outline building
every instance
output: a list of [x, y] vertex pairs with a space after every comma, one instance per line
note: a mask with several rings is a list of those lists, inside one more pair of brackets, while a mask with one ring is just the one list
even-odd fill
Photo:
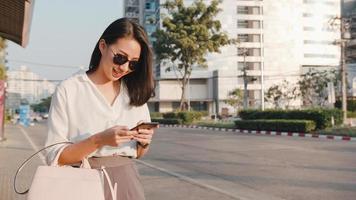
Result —
[[343, 11], [343, 17], [347, 18], [349, 19], [350, 27], [351, 39], [347, 44], [346, 54], [347, 68], [347, 78], [349, 87], [349, 91], [348, 96], [352, 96], [355, 97], [356, 95], [356, 0], [344, 0], [342, 13]]
[[[242, 0], [228, 1], [224, 0], [220, 5], [222, 11], [217, 17], [222, 23], [222, 29], [232, 38], [238, 38], [242, 43], [221, 48], [221, 54], [207, 54], [208, 69], [204, 70], [197, 66], [189, 86], [190, 94], [190, 103], [201, 105], [211, 113], [220, 113], [227, 108], [233, 113], [234, 109], [224, 103], [229, 92], [236, 88], [243, 88], [242, 70], [246, 64], [247, 76], [251, 78], [248, 82], [249, 107], [254, 108], [269, 107], [273, 105], [264, 102], [264, 92], [272, 85], [287, 80], [292, 83], [296, 83], [300, 75], [311, 68], [323, 70], [338, 68], [340, 61], [340, 47], [332, 42], [341, 38], [339, 30], [331, 27], [329, 22], [333, 17], [340, 16], [341, 10], [341, 0], [300, 0], [296, 1], [284, 0], [277, 1], [267, 0]], [[156, 71], [157, 85], [156, 97], [151, 100], [155, 104], [150, 108], [156, 111], [164, 112], [176, 108], [180, 95], [179, 85], [173, 72], [166, 72], [165, 68], [171, 63], [162, 62]], [[297, 100], [291, 105], [298, 108], [302, 104], [301, 100]], [[193, 0], [185, 0], [186, 5], [192, 4]], [[159, 13], [165, 13], [164, 9], [160, 8]], [[192, 95], [202, 95], [196, 98]]]
[[125, 17], [126, 17], [137, 22], [141, 24], [143, 23], [143, 14], [144, 4], [145, 0], [125, 0], [124, 5], [124, 9]]
[[[43, 79], [38, 75], [32, 72], [25, 66], [21, 66], [20, 70], [11, 70], [7, 72], [7, 87], [6, 91], [8, 94], [7, 98], [11, 97], [14, 102], [18, 102], [20, 100], [15, 100], [12, 98], [18, 98], [25, 99], [31, 104], [35, 103], [39, 103], [42, 99], [47, 97], [51, 95], [54, 91], [56, 86], [52, 83], [45, 79]], [[11, 99], [6, 100], [10, 101]]]

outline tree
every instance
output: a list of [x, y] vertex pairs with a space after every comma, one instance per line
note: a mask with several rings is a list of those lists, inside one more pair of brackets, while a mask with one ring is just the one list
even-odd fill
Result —
[[265, 97], [266, 101], [271, 103], [277, 108], [284, 108], [288, 109], [290, 107], [290, 103], [294, 100], [298, 98], [300, 95], [299, 88], [295, 86], [294, 86], [289, 82], [285, 80], [284, 79], [282, 83], [275, 84], [270, 87], [265, 94]]
[[243, 97], [244, 95], [242, 90], [238, 88], [237, 88], [233, 90], [228, 93], [228, 96], [226, 100], [225, 99], [225, 103], [226, 103], [235, 108], [236, 111], [240, 109], [238, 108], [241, 107], [243, 103]]
[[51, 101], [52, 97], [51, 96], [43, 99], [42, 99], [40, 103], [31, 105], [31, 108], [36, 112], [44, 113], [49, 111]]
[[335, 86], [336, 85], [337, 79], [337, 75], [335, 70], [326, 70], [322, 71], [313, 69], [311, 69], [306, 73], [302, 75], [301, 74], [301, 78], [298, 83], [299, 83], [299, 89], [305, 105], [314, 106], [322, 106], [326, 105], [327, 101], [328, 93], [327, 89], [328, 83], [332, 82]]
[[159, 60], [170, 60], [173, 64], [167, 67], [167, 71], [175, 70], [180, 73], [180, 77], [178, 77], [182, 91], [180, 103], [180, 110], [185, 110], [185, 105], [187, 105], [186, 98], [185, 99], [186, 86], [189, 80], [192, 70], [192, 65], [198, 65], [202, 67], [207, 67], [205, 56], [208, 52], [220, 52], [219, 48], [222, 46], [235, 43], [235, 40], [229, 39], [226, 33], [220, 32], [221, 26], [220, 21], [213, 19], [221, 11], [218, 7], [220, 0], [212, 0], [210, 5], [205, 5], [203, 0], [197, 0], [190, 6], [186, 7], [183, 0], [168, 0], [161, 6], [167, 10], [169, 15], [163, 18], [163, 29], [157, 29], [153, 36], [157, 39], [153, 44], [156, 55]]

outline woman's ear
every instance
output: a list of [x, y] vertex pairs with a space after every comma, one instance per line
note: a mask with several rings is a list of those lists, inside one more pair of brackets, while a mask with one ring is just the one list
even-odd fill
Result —
[[104, 39], [100, 39], [99, 42], [99, 49], [101, 53], [102, 55], [103, 53], [103, 52], [106, 48], [107, 47], [106, 43]]

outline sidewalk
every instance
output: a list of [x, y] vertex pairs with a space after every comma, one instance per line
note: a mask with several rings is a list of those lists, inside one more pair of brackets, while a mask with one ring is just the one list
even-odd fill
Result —
[[[19, 165], [29, 156], [34, 152], [34, 150], [21, 132], [19, 128], [13, 125], [5, 125], [5, 137], [8, 139], [0, 143], [0, 199], [5, 200], [21, 199], [25, 199], [25, 196], [19, 195], [16, 194], [13, 189], [13, 181], [14, 175]], [[18, 179], [18, 188], [22, 191], [26, 189], [30, 184], [32, 177], [31, 175], [34, 174], [36, 168], [41, 162], [39, 158], [34, 158], [33, 162], [23, 169], [23, 172], [19, 174]]]

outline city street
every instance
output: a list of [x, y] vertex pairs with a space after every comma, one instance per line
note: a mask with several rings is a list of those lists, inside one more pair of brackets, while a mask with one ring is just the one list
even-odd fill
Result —
[[[328, 200], [338, 199], [349, 200], [356, 199], [356, 142], [344, 141], [334, 141], [312, 138], [284, 137], [252, 135], [196, 129], [180, 128], [160, 128], [156, 133], [149, 153], [141, 160], [136, 161], [141, 174], [147, 200], [171, 199], [175, 200], [188, 199], [218, 199], [226, 200], [231, 199], [272, 200], [277, 199], [295, 200], [299, 199]], [[15, 125], [5, 125], [7, 141], [0, 143], [0, 200], [25, 199], [13, 193], [12, 182], [14, 173], [23, 160], [34, 152], [42, 147], [46, 137], [45, 122], [26, 128]], [[44, 163], [37, 157], [34, 161], [19, 177], [19, 187], [23, 189], [30, 184], [33, 173], [37, 165]]]

